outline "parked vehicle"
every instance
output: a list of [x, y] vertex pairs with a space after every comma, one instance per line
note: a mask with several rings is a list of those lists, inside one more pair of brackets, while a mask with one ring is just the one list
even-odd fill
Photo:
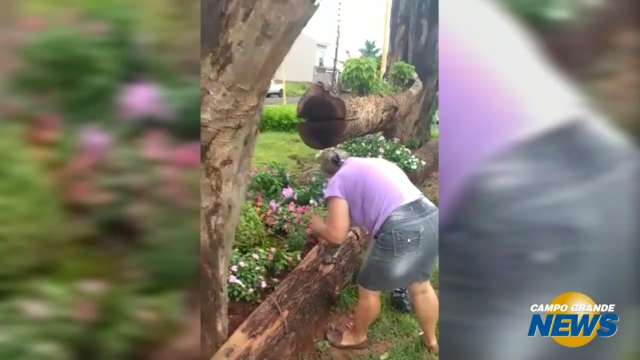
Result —
[[284, 97], [284, 86], [282, 81], [280, 80], [271, 80], [270, 86], [267, 92], [266, 97], [273, 95], [280, 97]]

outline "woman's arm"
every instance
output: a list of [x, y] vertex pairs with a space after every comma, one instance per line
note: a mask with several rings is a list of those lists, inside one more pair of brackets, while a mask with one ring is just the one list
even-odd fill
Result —
[[340, 245], [345, 241], [349, 230], [350, 224], [349, 209], [347, 201], [341, 198], [333, 197], [328, 199], [328, 213], [326, 221], [323, 221], [321, 217], [317, 216], [312, 217], [311, 222], [311, 229], [316, 236], [334, 245]]

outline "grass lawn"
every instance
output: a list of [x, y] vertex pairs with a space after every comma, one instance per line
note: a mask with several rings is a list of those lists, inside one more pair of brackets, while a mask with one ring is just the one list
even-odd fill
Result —
[[260, 169], [265, 167], [268, 163], [274, 161], [282, 163], [291, 171], [297, 171], [308, 167], [314, 163], [317, 151], [305, 145], [302, 141], [297, 133], [275, 132], [263, 132], [258, 135], [255, 152], [252, 164], [254, 168]]

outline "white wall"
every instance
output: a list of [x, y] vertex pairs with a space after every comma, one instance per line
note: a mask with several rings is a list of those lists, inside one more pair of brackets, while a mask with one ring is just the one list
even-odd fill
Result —
[[[301, 33], [294, 43], [291, 49], [274, 75], [274, 79], [281, 80], [286, 77], [286, 81], [312, 82], [313, 78], [313, 72], [316, 61], [317, 48], [318, 42], [314, 39], [303, 33]], [[325, 66], [327, 60], [325, 58]]]

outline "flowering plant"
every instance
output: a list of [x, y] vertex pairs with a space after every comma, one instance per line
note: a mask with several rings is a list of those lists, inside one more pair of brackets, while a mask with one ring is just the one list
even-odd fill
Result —
[[373, 134], [349, 140], [337, 147], [347, 152], [352, 156], [361, 157], [372, 157], [383, 158], [395, 163], [403, 170], [408, 173], [417, 171], [425, 165], [425, 162], [413, 154], [410, 149], [403, 145], [398, 143], [397, 140], [392, 141], [385, 139], [381, 134]]
[[286, 252], [272, 247], [268, 250], [259, 248], [253, 250], [245, 253], [235, 251], [232, 255], [228, 278], [229, 288], [228, 292], [231, 300], [242, 302], [255, 303], [259, 301], [264, 293], [274, 287], [279, 281], [276, 277], [286, 270], [292, 265], [300, 260], [300, 252]]

